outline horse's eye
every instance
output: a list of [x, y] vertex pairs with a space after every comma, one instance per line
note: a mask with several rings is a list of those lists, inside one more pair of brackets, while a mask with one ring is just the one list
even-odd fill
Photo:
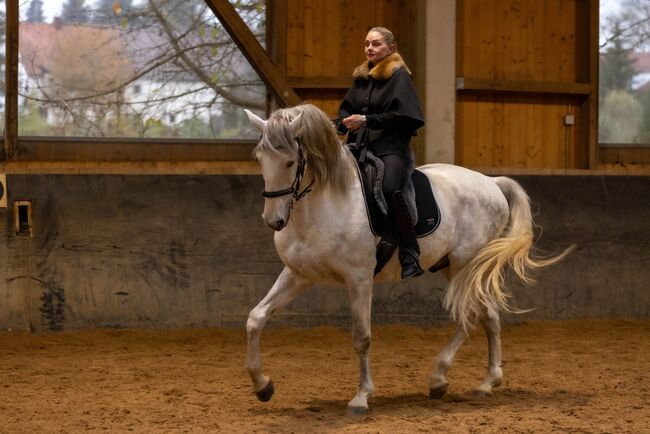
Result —
[[286, 163], [286, 167], [288, 168], [292, 167], [295, 163], [295, 161], [293, 160], [291, 161], [290, 161]]

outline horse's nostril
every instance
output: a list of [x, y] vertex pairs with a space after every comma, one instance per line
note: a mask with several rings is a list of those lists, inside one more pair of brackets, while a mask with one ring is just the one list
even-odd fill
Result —
[[279, 231], [284, 228], [285, 224], [285, 221], [282, 219], [278, 219], [280, 220], [272, 221], [267, 221], [267, 225], [272, 229], [276, 231]]

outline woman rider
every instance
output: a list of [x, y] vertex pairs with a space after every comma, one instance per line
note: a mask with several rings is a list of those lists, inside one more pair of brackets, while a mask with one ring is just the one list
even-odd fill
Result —
[[358, 134], [365, 135], [365, 143], [375, 156], [381, 159], [384, 165], [383, 193], [388, 205], [388, 219], [392, 228], [392, 233], [383, 236], [378, 249], [378, 258], [383, 254], [392, 254], [395, 244], [399, 246], [399, 259], [402, 266], [402, 278], [414, 277], [423, 273], [419, 260], [419, 247], [413, 228], [413, 223], [402, 192], [407, 180], [408, 169], [412, 158], [410, 143], [411, 138], [424, 123], [421, 107], [410, 75], [410, 71], [398, 53], [394, 36], [390, 30], [382, 27], [375, 27], [368, 32], [365, 42], [365, 51], [367, 60], [353, 71], [354, 83], [341, 103], [338, 114], [338, 128], [341, 133], [350, 133], [350, 142], [355, 142]]

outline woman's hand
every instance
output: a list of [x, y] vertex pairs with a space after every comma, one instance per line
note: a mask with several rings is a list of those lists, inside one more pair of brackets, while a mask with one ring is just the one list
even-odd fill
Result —
[[343, 119], [343, 123], [346, 127], [348, 130], [353, 131], [358, 129], [364, 126], [365, 121], [365, 117], [361, 115], [355, 114], [354, 114]]

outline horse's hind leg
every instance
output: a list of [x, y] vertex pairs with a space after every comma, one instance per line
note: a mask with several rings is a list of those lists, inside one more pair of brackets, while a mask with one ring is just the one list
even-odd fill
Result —
[[502, 379], [502, 357], [500, 333], [501, 332], [499, 314], [497, 308], [488, 305], [486, 313], [481, 319], [481, 323], [487, 336], [489, 352], [488, 355], [489, 360], [488, 365], [487, 374], [483, 382], [475, 389], [475, 393], [482, 396], [491, 395], [493, 387], [500, 386]]
[[288, 304], [311, 283], [295, 274], [286, 266], [268, 293], [250, 313], [246, 324], [248, 339], [246, 363], [246, 368], [253, 382], [255, 392], [259, 400], [265, 402], [271, 399], [274, 389], [272, 381], [263, 372], [259, 348], [259, 337], [264, 326], [274, 311]]
[[448, 382], [445, 376], [452, 364], [455, 356], [457, 352], [462, 345], [468, 334], [459, 326], [445, 348], [441, 351], [437, 357], [433, 373], [430, 380], [429, 387], [429, 395], [430, 399], [441, 399], [445, 394], [448, 387]]
[[348, 292], [351, 305], [353, 346], [358, 356], [360, 375], [359, 388], [355, 398], [348, 403], [348, 414], [365, 414], [368, 410], [368, 399], [374, 391], [374, 385], [371, 376], [369, 364], [369, 350], [371, 339], [371, 313], [372, 291], [373, 279], [371, 277], [363, 281], [352, 284], [348, 284]]

